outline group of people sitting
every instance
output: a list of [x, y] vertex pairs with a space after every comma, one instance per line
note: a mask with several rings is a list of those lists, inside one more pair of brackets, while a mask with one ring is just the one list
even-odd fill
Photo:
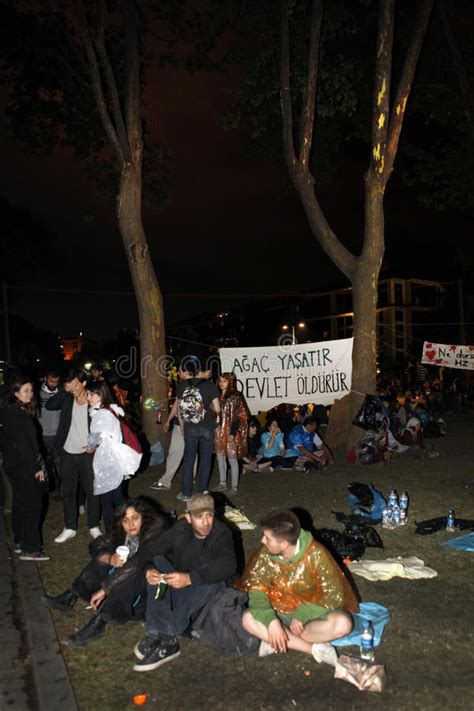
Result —
[[259, 641], [255, 648], [261, 656], [290, 649], [312, 655], [318, 662], [327, 644], [350, 633], [353, 626], [352, 613], [358, 610], [358, 597], [342, 570], [323, 545], [317, 542], [308, 531], [302, 530], [298, 519], [292, 511], [273, 512], [261, 519], [262, 545], [250, 558], [239, 579], [232, 533], [225, 523], [216, 518], [214, 499], [210, 494], [197, 494], [187, 501], [185, 515], [170, 527], [166, 516], [153, 501], [143, 497], [127, 500], [115, 512], [111, 535], [96, 538], [90, 545], [91, 560], [66, 591], [56, 596], [44, 596], [43, 601], [48, 607], [66, 613], [71, 613], [79, 598], [93, 606], [93, 614], [85, 627], [65, 640], [72, 646], [84, 646], [104, 634], [109, 620], [119, 623], [145, 619], [146, 634], [134, 647], [135, 661], [133, 669], [138, 672], [151, 671], [181, 654], [179, 638], [191, 632], [194, 618], [207, 606], [214, 604], [221, 592], [232, 585], [247, 594], [245, 608], [238, 623], [243, 632]]
[[[425, 438], [439, 437], [445, 434], [446, 426], [443, 419], [432, 414], [423, 403], [419, 402], [412, 403], [410, 399], [406, 398], [402, 405], [398, 400], [394, 399], [389, 403], [378, 400], [375, 414], [371, 413], [365, 424], [366, 430], [356, 446], [348, 455], [348, 461], [364, 464], [373, 464], [386, 461], [400, 457], [412, 457], [419, 458], [440, 456], [435, 448], [426, 444]], [[365, 422], [361, 421], [361, 427]]]
[[270, 417], [267, 421], [264, 431], [262, 433], [259, 421], [255, 419], [249, 420], [248, 454], [244, 459], [244, 471], [272, 471], [276, 469], [293, 469], [299, 471], [306, 471], [323, 469], [334, 462], [331, 452], [317, 433], [320, 425], [319, 419], [311, 415], [307, 415], [299, 424], [294, 426], [288, 433], [285, 439], [278, 420]]

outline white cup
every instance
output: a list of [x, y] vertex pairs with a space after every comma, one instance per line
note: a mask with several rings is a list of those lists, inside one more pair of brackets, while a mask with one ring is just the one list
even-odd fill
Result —
[[127, 560], [130, 553], [130, 549], [126, 546], [125, 545], [121, 545], [116, 548], [116, 553], [122, 560], [124, 564]]

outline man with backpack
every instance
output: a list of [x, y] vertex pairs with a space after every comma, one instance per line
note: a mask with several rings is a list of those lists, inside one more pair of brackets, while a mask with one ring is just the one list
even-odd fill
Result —
[[180, 382], [177, 388], [178, 415], [180, 423], [183, 429], [184, 442], [182, 490], [177, 497], [180, 501], [188, 501], [193, 493], [193, 465], [196, 455], [199, 454], [199, 465], [196, 480], [196, 493], [202, 493], [207, 490], [210, 476], [216, 418], [220, 411], [218, 387], [210, 380], [210, 370], [203, 370], [199, 359], [195, 356], [188, 356], [182, 360], [180, 369], [191, 374], [192, 377], [185, 381]]

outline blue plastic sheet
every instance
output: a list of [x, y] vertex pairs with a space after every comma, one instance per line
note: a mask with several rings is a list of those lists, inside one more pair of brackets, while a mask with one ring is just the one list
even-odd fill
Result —
[[361, 636], [364, 626], [365, 620], [371, 620], [374, 630], [374, 647], [380, 644], [385, 626], [391, 619], [390, 611], [386, 607], [374, 602], [363, 602], [359, 604], [360, 610], [358, 613], [351, 613], [354, 620], [354, 627], [351, 633], [347, 636], [331, 642], [334, 647], [355, 645], [360, 646]]
[[452, 548], [456, 550], [471, 552], [474, 552], [474, 532], [469, 534], [468, 534], [443, 543], [443, 546]]

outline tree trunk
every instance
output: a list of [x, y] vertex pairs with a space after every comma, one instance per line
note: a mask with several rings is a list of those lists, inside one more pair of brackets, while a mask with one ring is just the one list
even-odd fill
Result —
[[[125, 164], [122, 173], [118, 197], [117, 212], [119, 226], [127, 257], [137, 302], [140, 328], [140, 358], [139, 367], [141, 379], [143, 402], [148, 396], [153, 396], [163, 409], [167, 403], [166, 357], [163, 300], [149, 252], [143, 227], [141, 213], [141, 195], [142, 191], [141, 158]], [[156, 423], [156, 414], [154, 410], [142, 409], [143, 429], [150, 443], [162, 438], [162, 429]]]
[[384, 230], [383, 189], [369, 168], [365, 178], [365, 223], [364, 248], [362, 254], [357, 258], [356, 266], [351, 279], [352, 289], [353, 332], [354, 339], [352, 361], [352, 384], [351, 393], [333, 406], [327, 434], [328, 445], [335, 446], [345, 443], [346, 450], [351, 448], [360, 437], [360, 429], [351, 425], [366, 394], [374, 394], [376, 390], [377, 324], [376, 312], [378, 292], [378, 279], [384, 251]]

